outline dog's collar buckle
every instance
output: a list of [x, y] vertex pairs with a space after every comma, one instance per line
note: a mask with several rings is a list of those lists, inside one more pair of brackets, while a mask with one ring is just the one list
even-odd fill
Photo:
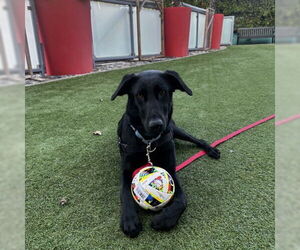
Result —
[[137, 137], [144, 143], [147, 145], [146, 148], [146, 155], [148, 162], [148, 163], [152, 164], [150, 156], [150, 153], [154, 152], [156, 149], [156, 147], [152, 149], [151, 146], [152, 143], [160, 139], [162, 133], [161, 133], [156, 137], [152, 139], [148, 140], [145, 139], [136, 128], [132, 125], [130, 125], [130, 126], [134, 132], [136, 136]]

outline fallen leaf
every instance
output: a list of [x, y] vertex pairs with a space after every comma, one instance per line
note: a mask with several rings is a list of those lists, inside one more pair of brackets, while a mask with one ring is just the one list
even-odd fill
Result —
[[102, 134], [102, 132], [100, 131], [96, 131], [92, 133], [94, 134], [93, 135], [101, 136]]
[[67, 198], [62, 198], [59, 202], [60, 205], [63, 206], [68, 204], [68, 202]]

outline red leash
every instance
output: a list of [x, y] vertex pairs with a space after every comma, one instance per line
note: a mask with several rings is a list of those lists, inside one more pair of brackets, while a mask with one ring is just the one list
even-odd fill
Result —
[[[275, 118], [275, 114], [273, 114], [263, 119], [244, 127], [218, 140], [217, 140], [210, 145], [213, 147], [215, 147], [220, 144], [236, 136], [237, 135], [263, 123], [267, 121]], [[200, 151], [188, 159], [186, 160], [176, 167], [176, 171], [179, 171], [197, 159], [205, 155], [207, 153], [204, 151]]]
[[293, 120], [300, 119], [300, 114], [296, 114], [296, 115], [291, 116], [285, 119], [275, 122], [275, 125], [278, 126], [279, 126], [286, 123], [293, 121]]

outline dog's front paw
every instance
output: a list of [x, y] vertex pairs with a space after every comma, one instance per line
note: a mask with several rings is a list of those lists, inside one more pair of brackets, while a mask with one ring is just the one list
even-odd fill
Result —
[[140, 232], [142, 229], [142, 224], [141, 224], [137, 215], [133, 215], [129, 216], [128, 215], [124, 215], [121, 219], [121, 228], [125, 235], [126, 234], [128, 236], [132, 238], [137, 237]]
[[221, 154], [219, 150], [216, 148], [211, 147], [209, 151], [207, 152], [208, 156], [209, 156], [215, 159], [219, 159]]
[[151, 227], [156, 230], [159, 230], [168, 231], [177, 225], [178, 217], [176, 216], [172, 217], [167, 215], [163, 210], [160, 214], [154, 216], [151, 223]]

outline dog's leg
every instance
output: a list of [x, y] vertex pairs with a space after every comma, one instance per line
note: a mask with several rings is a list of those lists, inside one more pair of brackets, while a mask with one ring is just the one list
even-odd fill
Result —
[[153, 218], [151, 224], [152, 227], [157, 230], [169, 230], [174, 227], [177, 223], [182, 214], [185, 210], [187, 205], [186, 198], [178, 179], [175, 170], [176, 162], [175, 151], [175, 147], [174, 142], [171, 142], [164, 151], [159, 151], [159, 148], [156, 152], [154, 164], [163, 167], [172, 177], [174, 181], [175, 187], [175, 192], [172, 201], [157, 214]]
[[175, 192], [173, 200], [170, 205], [162, 209], [162, 211], [157, 215], [153, 217], [151, 224], [152, 228], [156, 229], [157, 230], [169, 230], [174, 227], [177, 223], [183, 212], [185, 211], [187, 204], [186, 200], [185, 195], [182, 190], [179, 182], [177, 178], [175, 172], [172, 176], [175, 184]]
[[121, 217], [121, 227], [124, 233], [130, 237], [137, 237], [139, 233], [142, 229], [142, 225], [140, 222], [138, 215], [137, 209], [137, 205], [134, 201], [130, 191], [131, 183], [131, 172], [127, 170], [125, 166], [124, 165], [122, 177], [121, 202], [122, 206]]
[[186, 132], [182, 129], [174, 125], [173, 127], [174, 137], [174, 138], [190, 142], [195, 144], [199, 147], [203, 149], [209, 156], [215, 159], [219, 159], [220, 157], [220, 151], [217, 149], [210, 146], [206, 141], [199, 139], [196, 138]]

